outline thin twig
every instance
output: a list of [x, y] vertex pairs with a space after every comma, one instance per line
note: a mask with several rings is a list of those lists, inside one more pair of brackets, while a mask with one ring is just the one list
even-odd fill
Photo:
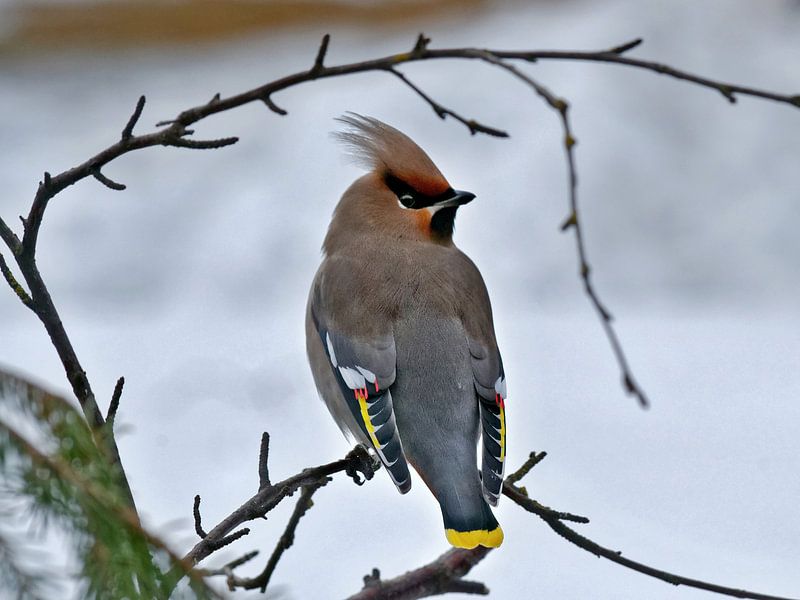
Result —
[[425, 36], [424, 33], [420, 33], [418, 36], [414, 46], [412, 49], [411, 54], [415, 56], [419, 56], [427, 50], [428, 46], [431, 41], [431, 38]]
[[308, 486], [303, 486], [301, 495], [296, 504], [294, 510], [263, 571], [253, 578], [236, 577], [232, 572], [228, 574], [227, 581], [228, 587], [232, 591], [237, 588], [250, 589], [259, 588], [263, 594], [266, 590], [275, 569], [284, 552], [293, 545], [296, 530], [300, 520], [313, 505], [312, 496], [318, 489], [326, 484], [330, 480], [327, 478]]
[[583, 524], [590, 523], [589, 518], [568, 512], [558, 511], [542, 504], [536, 500], [528, 496], [527, 490], [523, 487], [518, 487], [514, 484], [524, 477], [540, 462], [547, 456], [546, 452], [537, 453], [531, 452], [528, 459], [513, 473], [506, 477], [503, 486], [503, 493], [522, 508], [545, 519], [565, 520]]
[[577, 141], [572, 131], [568, 112], [569, 106], [565, 100], [556, 96], [550, 90], [516, 67], [490, 53], [485, 53], [482, 60], [504, 69], [533, 89], [547, 104], [559, 114], [563, 130], [563, 142], [567, 161], [569, 192], [570, 215], [562, 227], [562, 231], [572, 228], [575, 236], [579, 267], [579, 272], [585, 292], [598, 315], [621, 372], [623, 388], [627, 393], [635, 396], [643, 409], [649, 407], [649, 401], [643, 389], [636, 381], [615, 329], [612, 324], [613, 317], [600, 299], [593, 285], [579, 212], [577, 193], [577, 171], [575, 163], [574, 150]]
[[4, 256], [0, 252], [0, 271], [8, 284], [20, 300], [24, 306], [31, 308], [32, 304], [32, 300], [29, 295], [16, 279], [5, 260]]
[[330, 40], [330, 34], [326, 33], [322, 39], [313, 65], [309, 72], [313, 74], [321, 72], [324, 68], [324, 61], [328, 48]]
[[195, 531], [200, 538], [203, 539], [207, 537], [207, 533], [205, 531], [202, 526], [202, 520], [200, 510], [201, 499], [200, 495], [195, 495], [193, 505], [193, 514]]
[[507, 478], [503, 486], [503, 494], [522, 508], [538, 516], [557, 534], [578, 547], [591, 553], [598, 557], [604, 558], [622, 566], [677, 586], [682, 585], [738, 598], [747, 598], [757, 600], [796, 600], [733, 588], [686, 577], [655, 568], [624, 557], [621, 552], [606, 548], [573, 530], [563, 521], [574, 521], [588, 524], [588, 519], [559, 511], [554, 511], [529, 498], [524, 488], [517, 487], [514, 482], [518, 481], [528, 473], [534, 464], [543, 458], [542, 454], [531, 453], [530, 458], [514, 473]]
[[254, 550], [245, 554], [242, 556], [216, 569], [197, 569], [194, 571], [203, 576], [214, 576], [223, 575], [227, 576], [231, 574], [234, 569], [248, 562], [260, 554], [258, 550]]
[[[243, 523], [263, 517], [283, 500], [294, 493], [297, 489], [318, 484], [336, 473], [344, 472], [355, 481], [360, 473], [368, 480], [374, 475], [374, 464], [372, 459], [363, 447], [358, 446], [344, 458], [334, 462], [305, 470], [276, 484], [268, 486], [260, 490], [208, 532], [202, 531], [207, 534], [184, 556], [183, 561], [193, 564], [198, 563], [220, 548], [221, 541], [229, 537], [230, 532]], [[170, 590], [174, 588], [183, 576], [181, 568], [172, 569], [165, 577], [166, 589]]]
[[213, 550], [214, 551], [218, 550], [249, 534], [251, 530], [248, 528], [242, 528], [216, 541], [214, 545]]
[[[703, 77], [653, 61], [631, 58], [627, 56], [621, 56], [617, 47], [606, 51], [533, 51], [528, 52], [508, 51], [491, 51], [496, 57], [503, 59], [518, 59], [534, 62], [540, 60], [558, 60], [602, 62], [643, 69], [715, 90], [731, 103], [736, 101], [736, 94], [754, 97], [792, 105], [800, 108], [800, 94], [783, 94], [731, 83], [717, 81], [712, 79]], [[625, 49], [626, 44], [620, 46]]]
[[529, 472], [547, 456], [547, 452], [544, 451], [537, 454], [534, 450], [530, 454], [528, 458], [519, 469], [506, 477], [505, 482], [511, 484], [515, 484], [528, 474]]
[[643, 43], [643, 38], [638, 38], [614, 47], [608, 50], [609, 53], [617, 54], [619, 55], [627, 52], [637, 47]]
[[268, 108], [272, 111], [279, 115], [284, 116], [288, 114], [288, 111], [280, 107], [272, 100], [270, 95], [267, 94], [261, 98], [261, 99]]
[[401, 72], [393, 68], [389, 68], [388, 71], [397, 77], [426, 102], [427, 102], [440, 119], [444, 119], [449, 115], [466, 126], [472, 135], [479, 133], [487, 134], [491, 136], [504, 138], [510, 135], [505, 131], [484, 125], [473, 119], [466, 119], [454, 111], [438, 103], [412, 82]]
[[[195, 531], [201, 539], [205, 539], [208, 535], [202, 526], [202, 520], [200, 511], [201, 497], [196, 494], [193, 504], [193, 515]], [[250, 533], [250, 528], [243, 528], [228, 535], [219, 538], [213, 541], [213, 547], [215, 551], [225, 546]]]
[[[108, 457], [110, 464], [115, 465], [120, 488], [130, 507], [135, 510], [135, 503], [131, 489], [122, 465], [118, 448], [113, 434], [113, 430], [105, 426], [105, 419], [98, 405], [86, 373], [79, 360], [36, 264], [35, 255], [26, 250], [25, 239], [37, 239], [27, 237], [41, 222], [41, 215], [38, 211], [43, 211], [46, 204], [42, 199], [39, 204], [35, 201], [30, 213], [38, 216], [37, 224], [32, 226], [30, 218], [25, 221], [25, 235], [21, 243], [16, 243], [14, 257], [28, 287], [30, 302], [26, 304], [37, 316], [44, 326], [61, 361], [70, 384], [98, 445]], [[51, 193], [52, 180], [49, 174], [45, 173], [44, 181], [40, 184], [37, 198], [41, 199], [40, 194]], [[20, 297], [24, 304], [25, 297]]]
[[504, 482], [503, 491], [504, 495], [526, 510], [544, 519], [554, 519], [560, 521], [569, 521], [582, 524], [586, 524], [590, 522], [589, 518], [568, 512], [554, 510], [529, 497], [525, 488], [521, 488], [509, 483]]
[[104, 175], [98, 167], [97, 169], [93, 170], [92, 174], [94, 178], [107, 187], [115, 191], [123, 191], [126, 189], [126, 185], [116, 182]]
[[263, 432], [262, 435], [259, 456], [258, 468], [259, 480], [259, 491], [271, 485], [270, 481], [268, 459], [269, 461], [269, 447], [270, 437], [268, 432]]
[[164, 145], [173, 146], [191, 149], [217, 149], [232, 145], [239, 141], [239, 137], [230, 137], [211, 140], [193, 140], [182, 138], [174, 138], [167, 141]]
[[143, 94], [138, 100], [135, 109], [121, 133], [121, 140], [127, 140], [133, 136], [133, 129], [141, 116], [146, 100]]
[[15, 233], [10, 228], [0, 216], [0, 237], [12, 252], [15, 254], [21, 250], [21, 242]]
[[300, 520], [310, 509], [313, 505], [312, 496], [318, 489], [326, 484], [330, 479], [328, 478], [315, 484], [304, 487], [301, 496], [296, 503], [295, 508], [288, 522], [284, 532], [281, 536], [264, 570], [256, 579], [261, 592], [265, 592], [271, 576], [284, 552], [290, 548], [294, 543], [295, 533]]
[[615, 563], [643, 574], [666, 582], [676, 586], [681, 585], [737, 598], [745, 598], [755, 600], [798, 600], [785, 597], [775, 596], [746, 590], [733, 588], [686, 577], [655, 568], [624, 557], [621, 552], [606, 548], [578, 533], [559, 519], [542, 517], [549, 527], [556, 533], [573, 544], [593, 554], [598, 557], [607, 559]]
[[114, 421], [118, 410], [125, 381], [125, 377], [120, 377], [116, 383], [106, 417], [106, 426], [113, 429]]

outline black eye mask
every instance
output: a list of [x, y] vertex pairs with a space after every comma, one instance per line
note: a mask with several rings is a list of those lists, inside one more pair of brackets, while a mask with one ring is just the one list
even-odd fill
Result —
[[438, 203], [455, 197], [456, 193], [451, 187], [441, 194], [434, 196], [428, 196], [418, 191], [400, 179], [389, 173], [383, 178], [386, 184], [397, 196], [400, 203], [405, 207], [411, 209], [419, 209], [428, 207]]

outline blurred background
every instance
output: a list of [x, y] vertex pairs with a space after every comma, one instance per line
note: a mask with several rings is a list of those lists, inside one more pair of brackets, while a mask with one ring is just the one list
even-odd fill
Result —
[[[613, 356], [578, 281], [573, 238], [557, 230], [569, 211], [559, 120], [527, 88], [500, 72], [473, 62], [440, 61], [404, 66], [402, 70], [436, 100], [464, 115], [511, 132], [510, 140], [472, 136], [455, 120], [440, 121], [422, 101], [390, 75], [371, 73], [305, 84], [273, 96], [290, 114], [282, 118], [255, 104], [210, 118], [196, 126], [198, 138], [239, 135], [241, 143], [217, 152], [151, 148], [115, 160], [104, 172], [129, 188], [118, 194], [89, 179], [58, 195], [50, 205], [40, 237], [38, 263], [101, 403], [107, 404], [117, 376], [127, 380], [118, 422], [122, 458], [146, 522], [182, 553], [193, 545], [192, 496], [202, 495], [205, 525], [216, 523], [256, 490], [259, 435], [270, 431], [273, 480], [344, 455], [348, 447], [316, 396], [304, 357], [303, 312], [325, 229], [340, 193], [360, 174], [330, 137], [335, 117], [349, 110], [378, 117], [406, 132], [425, 148], [454, 186], [475, 192], [479, 199], [460, 212], [455, 240], [481, 267], [491, 294], [509, 385], [509, 470], [537, 449], [551, 454], [523, 483], [543, 503], [591, 517], [580, 532], [632, 558], [683, 575], [779, 595], [800, 596], [796, 559], [800, 549], [800, 439], [800, 241], [798, 237], [800, 110], [747, 97], [732, 106], [717, 93], [645, 72], [607, 65], [544, 61], [523, 68], [572, 103], [584, 230], [598, 290], [611, 309], [635, 373], [653, 401], [647, 412], [623, 394]], [[432, 47], [476, 46], [503, 49], [602, 49], [643, 36], [634, 54], [717, 79], [788, 93], [800, 93], [800, 2], [731, 0], [473, 1], [54, 1], [0, 1], [0, 213], [18, 229], [44, 170], [60, 173], [115, 141], [141, 93], [148, 99], [138, 133], [179, 111], [309, 67], [323, 32], [332, 34], [327, 64], [350, 62], [409, 50], [421, 30], [432, 38]], [[361, 489], [342, 476], [321, 491], [274, 575], [274, 591], [284, 598], [340, 598], [356, 592], [373, 566], [389, 578], [429, 561], [446, 549], [437, 506], [419, 479], [403, 498], [383, 473]], [[669, 586], [596, 558], [570, 545], [515, 505], [502, 501], [498, 512], [507, 540], [469, 575], [488, 584], [495, 598], [708, 598], [707, 593]], [[0, 291], [0, 363], [68, 395], [69, 387], [43, 328], [8, 290]], [[269, 553], [292, 509], [287, 502], [247, 537], [207, 561], [215, 566], [257, 547]], [[259, 558], [240, 572], [253, 574], [264, 566]]]

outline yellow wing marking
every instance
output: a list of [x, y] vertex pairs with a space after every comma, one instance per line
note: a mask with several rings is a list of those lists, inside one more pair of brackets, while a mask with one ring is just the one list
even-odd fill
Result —
[[380, 449], [381, 446], [375, 434], [375, 429], [371, 422], [368, 412], [367, 400], [367, 396], [363, 390], [357, 390], [354, 390], [355, 396], [359, 403], [361, 416], [371, 441], [376, 449]]
[[500, 452], [499, 461], [503, 464], [505, 456], [506, 440], [506, 435], [505, 414], [504, 407], [502, 404], [499, 406], [500, 428]]

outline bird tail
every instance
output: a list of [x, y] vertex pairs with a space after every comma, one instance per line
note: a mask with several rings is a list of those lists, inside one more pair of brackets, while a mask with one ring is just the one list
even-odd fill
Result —
[[470, 549], [480, 546], [495, 548], [502, 544], [504, 537], [502, 529], [495, 518], [490, 508], [483, 498], [479, 496], [470, 506], [465, 506], [459, 502], [448, 502], [449, 498], [441, 502], [441, 506], [446, 536], [449, 543], [456, 547]]

